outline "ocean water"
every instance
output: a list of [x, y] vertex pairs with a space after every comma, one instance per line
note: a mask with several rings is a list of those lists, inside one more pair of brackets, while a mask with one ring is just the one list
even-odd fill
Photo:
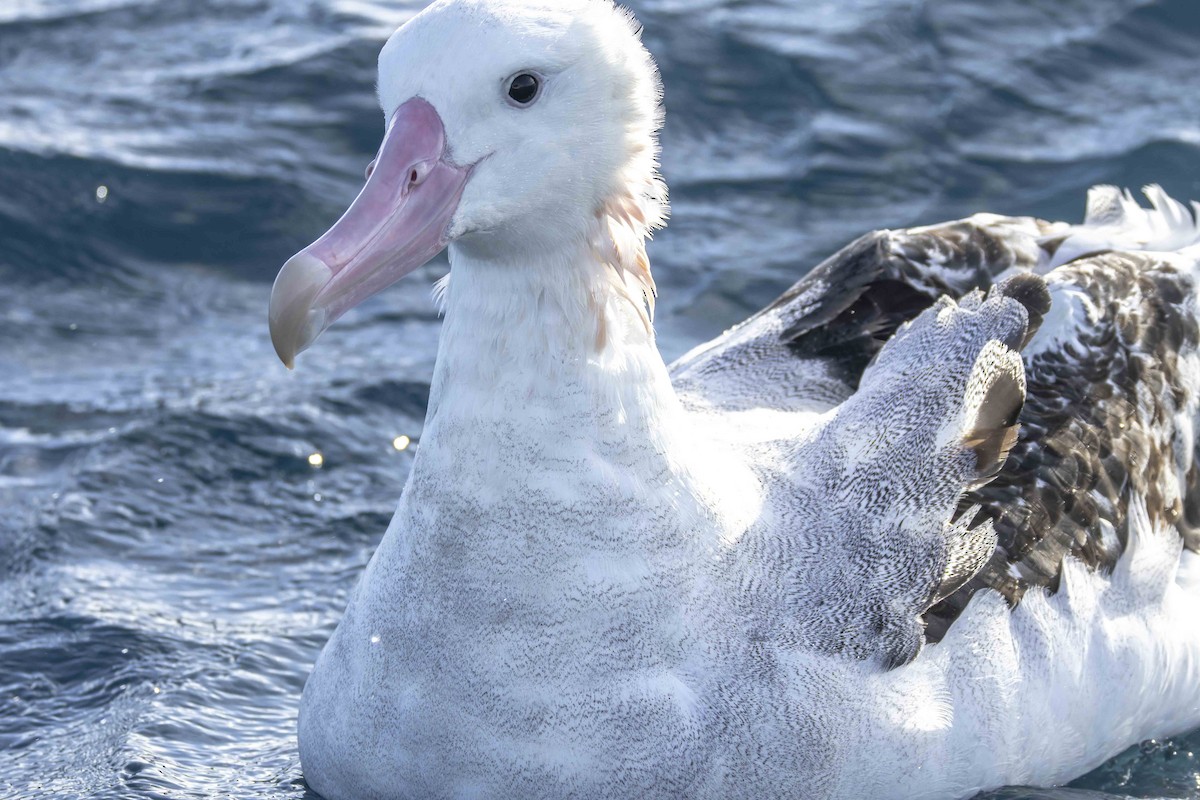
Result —
[[[264, 320], [270, 281], [287, 257], [324, 231], [353, 197], [383, 129], [373, 97], [375, 57], [388, 33], [421, 6], [419, 0], [0, 0], [0, 798], [304, 798], [293, 732], [302, 682], [390, 517], [419, 441], [438, 328], [428, 289], [446, 265], [436, 263], [347, 316], [288, 374], [274, 358]], [[673, 191], [674, 218], [650, 249], [661, 294], [657, 328], [670, 358], [755, 311], [831, 251], [866, 230], [939, 221], [983, 210], [1077, 220], [1090, 183], [1161, 183], [1176, 196], [1200, 199], [1200, 5], [1191, 0], [635, 0], [647, 42], [663, 69], [668, 111], [663, 168]], [[1062, 790], [1001, 790], [991, 800], [1200, 796], [1200, 735], [1143, 744]]]

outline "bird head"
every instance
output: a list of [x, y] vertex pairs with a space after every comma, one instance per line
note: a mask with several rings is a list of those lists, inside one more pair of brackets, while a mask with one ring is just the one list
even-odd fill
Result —
[[658, 134], [662, 119], [659, 75], [630, 13], [606, 0], [439, 0], [411, 19], [390, 38], [379, 57], [378, 92], [387, 130], [361, 193], [330, 231], [289, 260], [277, 277], [270, 303], [271, 334], [278, 356], [288, 365], [343, 313], [427, 262], [449, 245], [479, 260], [513, 264], [586, 246], [617, 270], [639, 277], [652, 295], [643, 239], [667, 215], [665, 188], [657, 172]]

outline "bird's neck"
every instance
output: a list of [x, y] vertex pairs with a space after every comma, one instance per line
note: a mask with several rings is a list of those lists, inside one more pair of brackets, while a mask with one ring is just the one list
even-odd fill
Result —
[[[679, 603], [690, 594], [697, 549], [708, 544], [712, 513], [691, 486], [678, 406], [666, 369], [638, 309], [580, 252], [529, 264], [488, 262], [453, 251], [443, 326], [428, 415], [409, 480], [394, 519], [365, 576], [357, 602], [370, 610], [348, 624], [375, 630], [372, 610], [387, 609], [387, 634], [416, 685], [431, 687], [431, 697], [453, 709], [476, 706], [471, 680], [446, 680], [447, 675], [486, 676], [488, 691], [513, 718], [522, 718], [571, 692], [625, 691], [628, 675], [658, 676], [682, 659], [685, 628]], [[601, 694], [603, 704], [617, 705], [622, 699]], [[546, 640], [546, 648], [523, 645]]]
[[[514, 569], [545, 568], [592, 551], [602, 539], [608, 552], [638, 554], [647, 548], [665, 553], [689, 546], [685, 530], [694, 532], [703, 513], [678, 499], [690, 496], [685, 418], [643, 315], [623, 293], [605, 287], [599, 265], [586, 262], [587, 253], [525, 265], [474, 260], [452, 252], [451, 278], [445, 294], [445, 318], [427, 415], [417, 456], [397, 517], [411, 538], [437, 548], [466, 546], [495, 555]], [[521, 579], [506, 575], [490, 561], [476, 569], [443, 561], [421, 568], [451, 571], [463, 585]], [[646, 520], [674, 520], [658, 530]]]
[[669, 583], [686, 579], [680, 565], [694, 563], [697, 549], [710, 550], [725, 532], [744, 530], [757, 515], [758, 482], [739, 454], [715, 445], [693, 428], [697, 421], [683, 410], [646, 320], [627, 289], [615, 288], [598, 259], [583, 250], [530, 264], [490, 262], [452, 251], [451, 278], [445, 294], [445, 317], [426, 422], [413, 468], [392, 529], [377, 558], [402, 563], [407, 575], [438, 575], [448, 596], [506, 595], [556, 607], [581, 592], [575, 567], [614, 559], [629, 566], [627, 590], [653, 594]]
[[441, 417], [511, 427], [527, 420], [543, 429], [547, 423], [584, 424], [661, 428], [662, 417], [673, 412], [677, 402], [652, 332], [640, 284], [603, 263], [584, 243], [526, 259], [483, 258], [452, 248], [452, 270], [444, 298], [445, 318], [430, 399], [430, 424]]

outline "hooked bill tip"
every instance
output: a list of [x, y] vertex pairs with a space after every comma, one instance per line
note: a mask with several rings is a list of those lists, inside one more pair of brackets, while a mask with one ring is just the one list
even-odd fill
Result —
[[302, 252], [288, 260], [276, 278], [270, 299], [269, 316], [271, 339], [278, 357], [288, 369], [293, 369], [296, 355], [306, 349], [323, 332], [326, 315], [324, 310], [313, 306], [316, 297], [333, 277], [333, 271], [322, 261], [306, 252]]

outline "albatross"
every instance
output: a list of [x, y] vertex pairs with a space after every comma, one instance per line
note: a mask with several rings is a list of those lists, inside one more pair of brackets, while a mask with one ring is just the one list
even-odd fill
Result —
[[421, 444], [395, 515], [303, 689], [299, 720], [299, 752], [307, 784], [330, 800], [465, 798], [965, 798], [992, 786], [1064, 783], [1140, 740], [1200, 726], [1200, 486], [1195, 428], [1200, 387], [1197, 312], [1199, 212], [1150, 187], [1148, 208], [1111, 186], [1092, 189], [1083, 225], [986, 215], [926, 228], [870, 233], [831, 257], [758, 315], [667, 367], [656, 348], [652, 318], [655, 290], [644, 241], [667, 217], [667, 194], [657, 168], [661, 83], [632, 15], [607, 0], [438, 0], [398, 30], [380, 54], [378, 91], [388, 128], [361, 194], [328, 233], [286, 263], [273, 287], [268, 318], [276, 351], [287, 366], [344, 312], [449, 248], [450, 278], [438, 287], [444, 318]]

